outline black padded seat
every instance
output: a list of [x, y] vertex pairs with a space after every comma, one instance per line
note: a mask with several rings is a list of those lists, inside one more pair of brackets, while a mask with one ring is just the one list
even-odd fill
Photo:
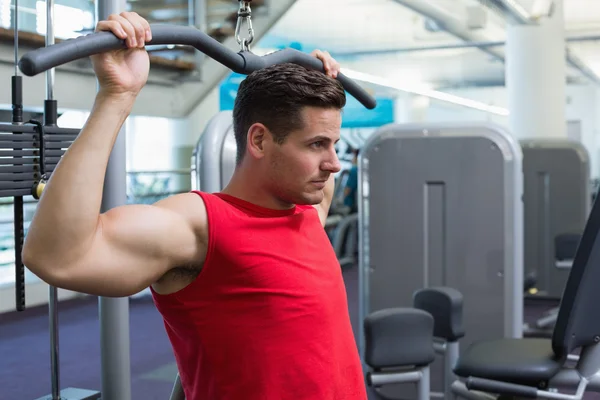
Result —
[[454, 369], [455, 374], [463, 378], [474, 377], [537, 387], [544, 387], [546, 382], [560, 371], [565, 359], [558, 359], [552, 349], [552, 342], [548, 339], [501, 339], [489, 341], [476, 342], [469, 347], [459, 359]]

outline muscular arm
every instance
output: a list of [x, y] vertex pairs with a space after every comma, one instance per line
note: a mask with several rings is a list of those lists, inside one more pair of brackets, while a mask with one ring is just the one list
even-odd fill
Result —
[[332, 201], [334, 193], [335, 185], [335, 178], [333, 174], [331, 174], [324, 189], [323, 188], [324, 196], [322, 202], [315, 206], [319, 214], [319, 217], [323, 226], [325, 226], [327, 218]]
[[[192, 263], [204, 255], [206, 242], [202, 239], [202, 227], [206, 225], [205, 213], [201, 213], [203, 204], [196, 194], [179, 195], [152, 205], [138, 205], [117, 207], [103, 214], [100, 211], [106, 167], [115, 139], [133, 104], [133, 99], [125, 98], [105, 97], [98, 95], [89, 119], [80, 134], [63, 157], [45, 188], [25, 241], [23, 251], [23, 263], [43, 280], [55, 286], [100, 296], [125, 296], [135, 293], [151, 284], [172, 268]], [[191, 205], [199, 216], [194, 218], [180, 210], [190, 210]]]

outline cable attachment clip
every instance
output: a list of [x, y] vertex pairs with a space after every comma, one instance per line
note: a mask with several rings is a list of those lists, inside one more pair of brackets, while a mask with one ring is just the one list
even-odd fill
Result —
[[[241, 47], [241, 51], [249, 51], [249, 45], [253, 42], [254, 38], [254, 30], [252, 25], [251, 14], [252, 14], [250, 5], [251, 1], [245, 1], [241, 0], [243, 1], [239, 1], [240, 6], [238, 12], [238, 17], [236, 27], [235, 36], [238, 43]], [[248, 27], [248, 38], [242, 38], [241, 32], [242, 26], [245, 21]]]

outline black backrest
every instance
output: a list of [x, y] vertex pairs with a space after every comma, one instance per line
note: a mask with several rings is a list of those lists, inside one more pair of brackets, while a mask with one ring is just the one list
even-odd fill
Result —
[[577, 250], [561, 301], [560, 307], [552, 339], [552, 347], [557, 356], [564, 357], [574, 349], [596, 343], [600, 338], [600, 234], [600, 201], [595, 201], [590, 214]]
[[448, 287], [434, 287], [421, 289], [415, 292], [413, 296], [413, 307], [427, 312], [433, 316], [434, 320], [434, 336], [445, 340], [449, 342], [455, 342], [464, 337], [465, 333], [463, 322], [463, 296], [458, 290]]
[[577, 233], [563, 233], [565, 234], [560, 234], [555, 237], [555, 256], [556, 260], [572, 260], [576, 254], [577, 248], [581, 239], [581, 234]]

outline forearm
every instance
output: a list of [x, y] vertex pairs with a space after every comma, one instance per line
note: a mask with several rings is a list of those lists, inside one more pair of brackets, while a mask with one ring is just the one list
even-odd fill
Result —
[[324, 191], [324, 200], [322, 201], [326, 202], [327, 206], [331, 204], [335, 189], [335, 177], [332, 173], [329, 178], [323, 191]]
[[97, 227], [101, 204], [104, 180], [109, 157], [119, 131], [130, 112], [134, 99], [130, 97], [117, 98], [99, 94], [88, 119], [80, 134], [61, 159], [44, 190], [28, 232], [24, 247], [24, 261], [40, 258], [54, 266], [65, 265], [76, 261], [78, 257], [82, 257], [94, 237]]
[[325, 187], [323, 190], [323, 195], [324, 193], [323, 199], [319, 205], [321, 220], [324, 222], [328, 214], [330, 209], [335, 188], [335, 178], [333, 174], [332, 174], [327, 182]]

